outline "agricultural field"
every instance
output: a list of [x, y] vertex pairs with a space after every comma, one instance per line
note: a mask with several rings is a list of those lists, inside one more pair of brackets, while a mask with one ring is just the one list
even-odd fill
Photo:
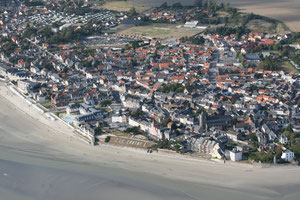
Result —
[[128, 12], [133, 6], [138, 14], [139, 13], [140, 13], [150, 9], [152, 7], [148, 6], [140, 5], [136, 4], [126, 1], [108, 1], [101, 5], [97, 6], [97, 8], [104, 8], [104, 9], [116, 11], [121, 12]]
[[[299, 13], [300, 5], [300, 1], [298, 0], [241, 0], [219, 0], [217, 1], [225, 3], [229, 2], [232, 6], [237, 8], [244, 12], [255, 13], [260, 15], [265, 16], [279, 20], [285, 23], [291, 30], [296, 32], [300, 31], [300, 11]], [[154, 6], [160, 6], [163, 2], [167, 2], [170, 6], [171, 4], [179, 2], [178, 0], [163, 0], [165, 1], [157, 0], [127, 0], [130, 2], [141, 5]], [[186, 0], [184, 1], [180, 1], [183, 5], [193, 5], [196, 0]]]
[[277, 22], [279, 23], [271, 23], [264, 20], [259, 19], [255, 19], [248, 22], [247, 27], [249, 29], [255, 31], [259, 31], [271, 33], [276, 34], [284, 33], [288, 31], [288, 27], [286, 27], [283, 23]]
[[247, 27], [247, 28], [251, 30], [258, 31], [273, 33], [276, 31], [276, 25], [266, 21], [258, 19], [254, 19], [256, 20], [252, 20], [248, 22]]

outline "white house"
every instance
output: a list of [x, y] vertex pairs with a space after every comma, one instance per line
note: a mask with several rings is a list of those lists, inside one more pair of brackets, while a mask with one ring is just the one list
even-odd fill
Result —
[[286, 161], [291, 162], [293, 160], [294, 156], [294, 152], [293, 152], [289, 150], [288, 150], [284, 152], [283, 151], [281, 158]]
[[242, 152], [237, 150], [235, 147], [231, 152], [230, 150], [230, 159], [235, 162], [238, 162], [242, 160]]
[[123, 120], [122, 116], [118, 115], [112, 115], [112, 123], [122, 123], [123, 121]]
[[196, 27], [198, 23], [198, 21], [190, 21], [192, 22], [187, 22], [184, 24], [184, 28], [196, 28]]

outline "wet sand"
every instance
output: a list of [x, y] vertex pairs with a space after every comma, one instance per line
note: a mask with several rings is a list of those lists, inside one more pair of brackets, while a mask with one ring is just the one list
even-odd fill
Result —
[[[292, 31], [300, 31], [300, 0], [218, 0], [224, 2], [230, 2], [232, 6], [239, 8], [248, 12], [251, 12], [266, 16], [277, 19], [282, 21], [288, 25]], [[181, 2], [184, 5], [192, 5], [196, 0], [187, 0], [183, 1], [177, 0], [150, 0], [152, 1], [146, 0], [128, 0], [131, 2], [138, 3], [143, 5], [152, 6], [160, 6], [163, 2], [167, 2], [170, 5], [177, 2]]]
[[300, 177], [300, 169], [296, 167], [262, 168], [245, 165], [229, 164], [200, 159], [190, 159], [177, 156], [168, 156], [156, 154], [151, 154], [141, 151], [105, 146], [92, 147], [78, 140], [72, 136], [72, 130], [57, 122], [50, 122], [40, 114], [7, 89], [1, 82], [0, 85], [0, 199], [68, 199], [76, 200], [87, 199], [102, 199], [107, 200], [114, 199], [143, 199], [147, 200], [164, 199], [189, 199], [217, 200], [222, 199], [243, 199], [247, 200], [264, 199], [299, 199]]

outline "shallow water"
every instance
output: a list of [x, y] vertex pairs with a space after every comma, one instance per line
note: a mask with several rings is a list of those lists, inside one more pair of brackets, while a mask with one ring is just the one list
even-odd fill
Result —
[[[176, 181], [152, 175], [132, 172], [125, 170], [114, 168], [109, 168], [65, 161], [43, 159], [29, 156], [19, 155], [14, 152], [0, 148], [0, 199], [10, 200], [14, 199], [31, 200], [37, 200], [41, 199], [50, 200], [54, 199], [69, 200], [95, 199], [112, 200], [120, 199], [167, 200], [192, 200], [196, 199], [201, 200], [224, 200], [228, 199], [233, 200], [256, 200], [265, 199], [245, 194], [194, 184], [182, 181]], [[293, 196], [277, 199], [288, 200], [294, 200], [299, 199], [300, 194], [294, 194]]]
[[219, 190], [180, 181], [174, 181], [159, 177], [150, 175], [131, 172], [125, 170], [101, 167], [64, 162], [53, 160], [44, 162], [40, 159], [28, 157], [24, 157], [20, 159], [14, 153], [1, 151], [0, 157], [12, 157], [17, 158], [20, 162], [2, 159], [0, 159], [0, 195], [1, 199], [26, 199], [43, 199], [47, 200], [56, 199], [72, 200], [91, 199], [89, 200], [98, 199], [112, 200], [119, 199], [132, 199], [157, 200], [161, 199], [168, 200], [184, 200], [201, 199], [205, 200], [216, 199], [260, 199], [254, 198], [233, 192]]

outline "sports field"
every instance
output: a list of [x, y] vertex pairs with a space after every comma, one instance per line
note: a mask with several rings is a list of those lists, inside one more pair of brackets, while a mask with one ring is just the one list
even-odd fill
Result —
[[162, 24], [159, 23], [155, 24], [151, 24], [143, 26], [138, 26], [129, 28], [118, 33], [125, 35], [136, 36], [142, 36], [153, 37], [162, 39], [173, 38], [180, 38], [185, 36], [189, 36], [189, 37], [201, 32], [204, 29], [191, 29], [180, 27], [182, 28], [177, 28], [178, 25], [172, 24]]

